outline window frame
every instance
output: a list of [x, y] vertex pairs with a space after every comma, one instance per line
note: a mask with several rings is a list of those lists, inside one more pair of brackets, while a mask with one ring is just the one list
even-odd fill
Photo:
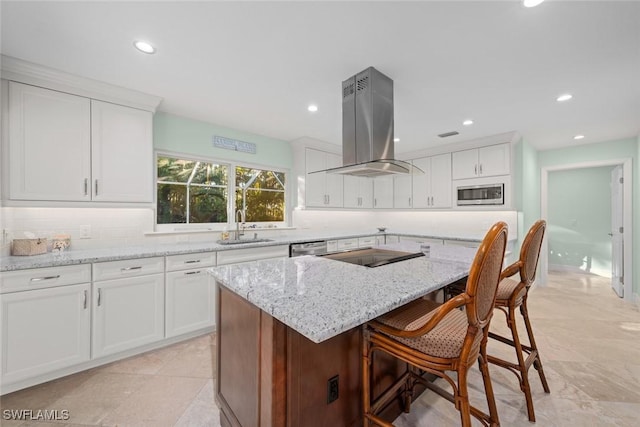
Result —
[[[284, 221], [258, 222], [247, 222], [245, 227], [259, 226], [263, 228], [282, 228], [288, 226], [290, 197], [290, 169], [255, 163], [248, 163], [225, 159], [176, 152], [164, 150], [154, 151], [154, 196], [153, 200], [154, 222], [155, 231], [159, 232], [202, 231], [221, 231], [225, 229], [231, 230], [236, 228], [236, 221], [235, 212], [241, 207], [236, 207], [236, 173], [236, 167], [266, 170], [283, 173], [285, 177], [284, 200]], [[205, 162], [227, 167], [228, 174], [227, 179], [227, 223], [180, 223], [158, 224], [158, 157], [168, 157], [197, 162]]]

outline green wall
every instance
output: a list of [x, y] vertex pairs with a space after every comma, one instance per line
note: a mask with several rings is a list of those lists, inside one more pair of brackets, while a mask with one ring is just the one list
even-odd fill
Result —
[[611, 190], [610, 183], [612, 166], [579, 169], [551, 171], [548, 176], [548, 247], [549, 265], [579, 268], [584, 271], [610, 277], [611, 269], [611, 239], [608, 234], [611, 229]]
[[[640, 214], [640, 175], [638, 171], [640, 159], [640, 136], [626, 139], [583, 145], [553, 150], [541, 151], [537, 153], [537, 177], [530, 173], [523, 174], [522, 190], [524, 195], [527, 188], [537, 188], [537, 202], [534, 204], [532, 196], [529, 206], [525, 206], [524, 201], [530, 198], [528, 196], [523, 198], [523, 214], [525, 218], [525, 228], [530, 225], [527, 221], [540, 215], [539, 195], [540, 187], [540, 170], [545, 167], [560, 166], [567, 166], [578, 163], [617, 159], [632, 158], [633, 180], [634, 185], [632, 189], [633, 193], [633, 216], [634, 240], [633, 244], [634, 262], [634, 272], [633, 289], [635, 294], [640, 294]], [[525, 154], [525, 158], [529, 156]]]
[[[235, 161], [249, 164], [269, 166], [287, 169], [291, 169], [293, 160], [291, 145], [287, 142], [219, 126], [213, 124], [177, 116], [161, 112], [157, 112], [154, 117], [154, 149], [224, 160]], [[214, 135], [257, 144], [255, 154], [246, 153], [214, 147], [211, 140]]]

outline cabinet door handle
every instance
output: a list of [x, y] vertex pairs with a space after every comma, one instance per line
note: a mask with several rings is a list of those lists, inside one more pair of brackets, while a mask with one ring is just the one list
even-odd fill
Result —
[[200, 271], [189, 271], [191, 272], [186, 272], [183, 274], [188, 275], [194, 275], [199, 274], [202, 272]]
[[101, 288], [98, 288], [97, 305], [97, 306], [101, 306]]
[[96, 179], [95, 182], [95, 195], [98, 195], [98, 179]]
[[134, 270], [138, 270], [142, 269], [142, 266], [136, 266], [134, 267], [129, 267], [121, 268], [121, 271], [124, 272]]
[[184, 261], [185, 264], [189, 264], [198, 263], [202, 260], [199, 259], [197, 260], [190, 260]]
[[330, 204], [330, 195], [327, 195], [327, 204]]
[[408, 200], [408, 206], [411, 206], [411, 197], [409, 197]]
[[377, 206], [377, 200], [378, 199], [374, 198], [374, 207]]
[[476, 164], [474, 168], [474, 174], [477, 175], [478, 173], [478, 165]]
[[31, 282], [36, 282], [48, 280], [52, 280], [60, 278], [60, 275], [57, 275], [53, 276], [49, 276], [33, 278], [30, 279]]
[[87, 292], [85, 289], [83, 292], [84, 296], [83, 297], [83, 308], [86, 309], [87, 309]]
[[84, 181], [84, 195], [87, 196], [88, 194], [88, 178], [85, 178]]
[[479, 169], [480, 174], [482, 175], [483, 171], [482, 164], [480, 164]]

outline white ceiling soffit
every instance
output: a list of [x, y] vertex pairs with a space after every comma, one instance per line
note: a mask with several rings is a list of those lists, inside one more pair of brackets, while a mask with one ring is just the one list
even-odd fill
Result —
[[[306, 136], [341, 145], [341, 81], [371, 65], [394, 80], [396, 153], [426, 149], [515, 130], [538, 150], [578, 144], [572, 137], [578, 133], [586, 136], [580, 143], [607, 141], [639, 135], [640, 126], [640, 1], [547, 1], [533, 9], [524, 8], [519, 0], [508, 1], [318, 2], [297, 1], [283, 2], [187, 2], [1, 1], [1, 53], [77, 75], [161, 97], [160, 110], [287, 141]], [[158, 49], [154, 55], [141, 54], [132, 47], [135, 39], [147, 39]], [[567, 91], [574, 99], [560, 104], [555, 98]], [[436, 135], [455, 130], [460, 134], [443, 140]], [[312, 102], [320, 108], [313, 114], [306, 110]], [[461, 125], [466, 118], [475, 121], [470, 127]]]

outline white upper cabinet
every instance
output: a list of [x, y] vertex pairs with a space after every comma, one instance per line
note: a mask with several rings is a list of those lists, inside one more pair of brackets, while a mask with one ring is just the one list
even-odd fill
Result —
[[90, 200], [91, 152], [90, 99], [17, 83], [9, 82], [9, 95], [9, 198], [19, 200], [53, 200], [76, 201]]
[[430, 157], [430, 164], [431, 189], [430, 193], [429, 208], [448, 208], [452, 206], [452, 187], [451, 170], [452, 166], [451, 153], [447, 153], [441, 155]]
[[369, 208], [373, 207], [373, 182], [370, 178], [346, 175], [344, 177], [344, 208]]
[[310, 148], [305, 148], [305, 168], [306, 172], [305, 195], [305, 205], [308, 207], [343, 207], [343, 179], [342, 175], [334, 174], [328, 174], [322, 171], [330, 168], [339, 167], [341, 164], [341, 159], [339, 155]]
[[394, 180], [393, 176], [381, 176], [381, 177], [374, 178], [373, 188], [374, 186], [374, 199], [373, 208], [393, 208], [394, 196]]
[[92, 188], [93, 200], [99, 201], [122, 202], [151, 202], [153, 198], [153, 177], [152, 116], [150, 112], [99, 101], [91, 100], [91, 126], [92, 172], [93, 184]]
[[413, 176], [413, 208], [446, 208], [451, 207], [452, 194], [451, 165], [451, 153], [446, 153], [440, 155], [416, 159], [413, 162], [414, 165], [424, 171], [424, 174]]
[[151, 202], [153, 198], [152, 112], [145, 111], [15, 82], [9, 82], [8, 114], [9, 118], [9, 200], [139, 202]]
[[465, 179], [490, 176], [505, 175], [510, 173], [510, 144], [499, 144], [478, 148], [454, 152], [452, 159], [453, 168], [452, 173], [453, 179]]
[[412, 199], [412, 175], [395, 175], [393, 178], [393, 208], [410, 208], [413, 206]]

